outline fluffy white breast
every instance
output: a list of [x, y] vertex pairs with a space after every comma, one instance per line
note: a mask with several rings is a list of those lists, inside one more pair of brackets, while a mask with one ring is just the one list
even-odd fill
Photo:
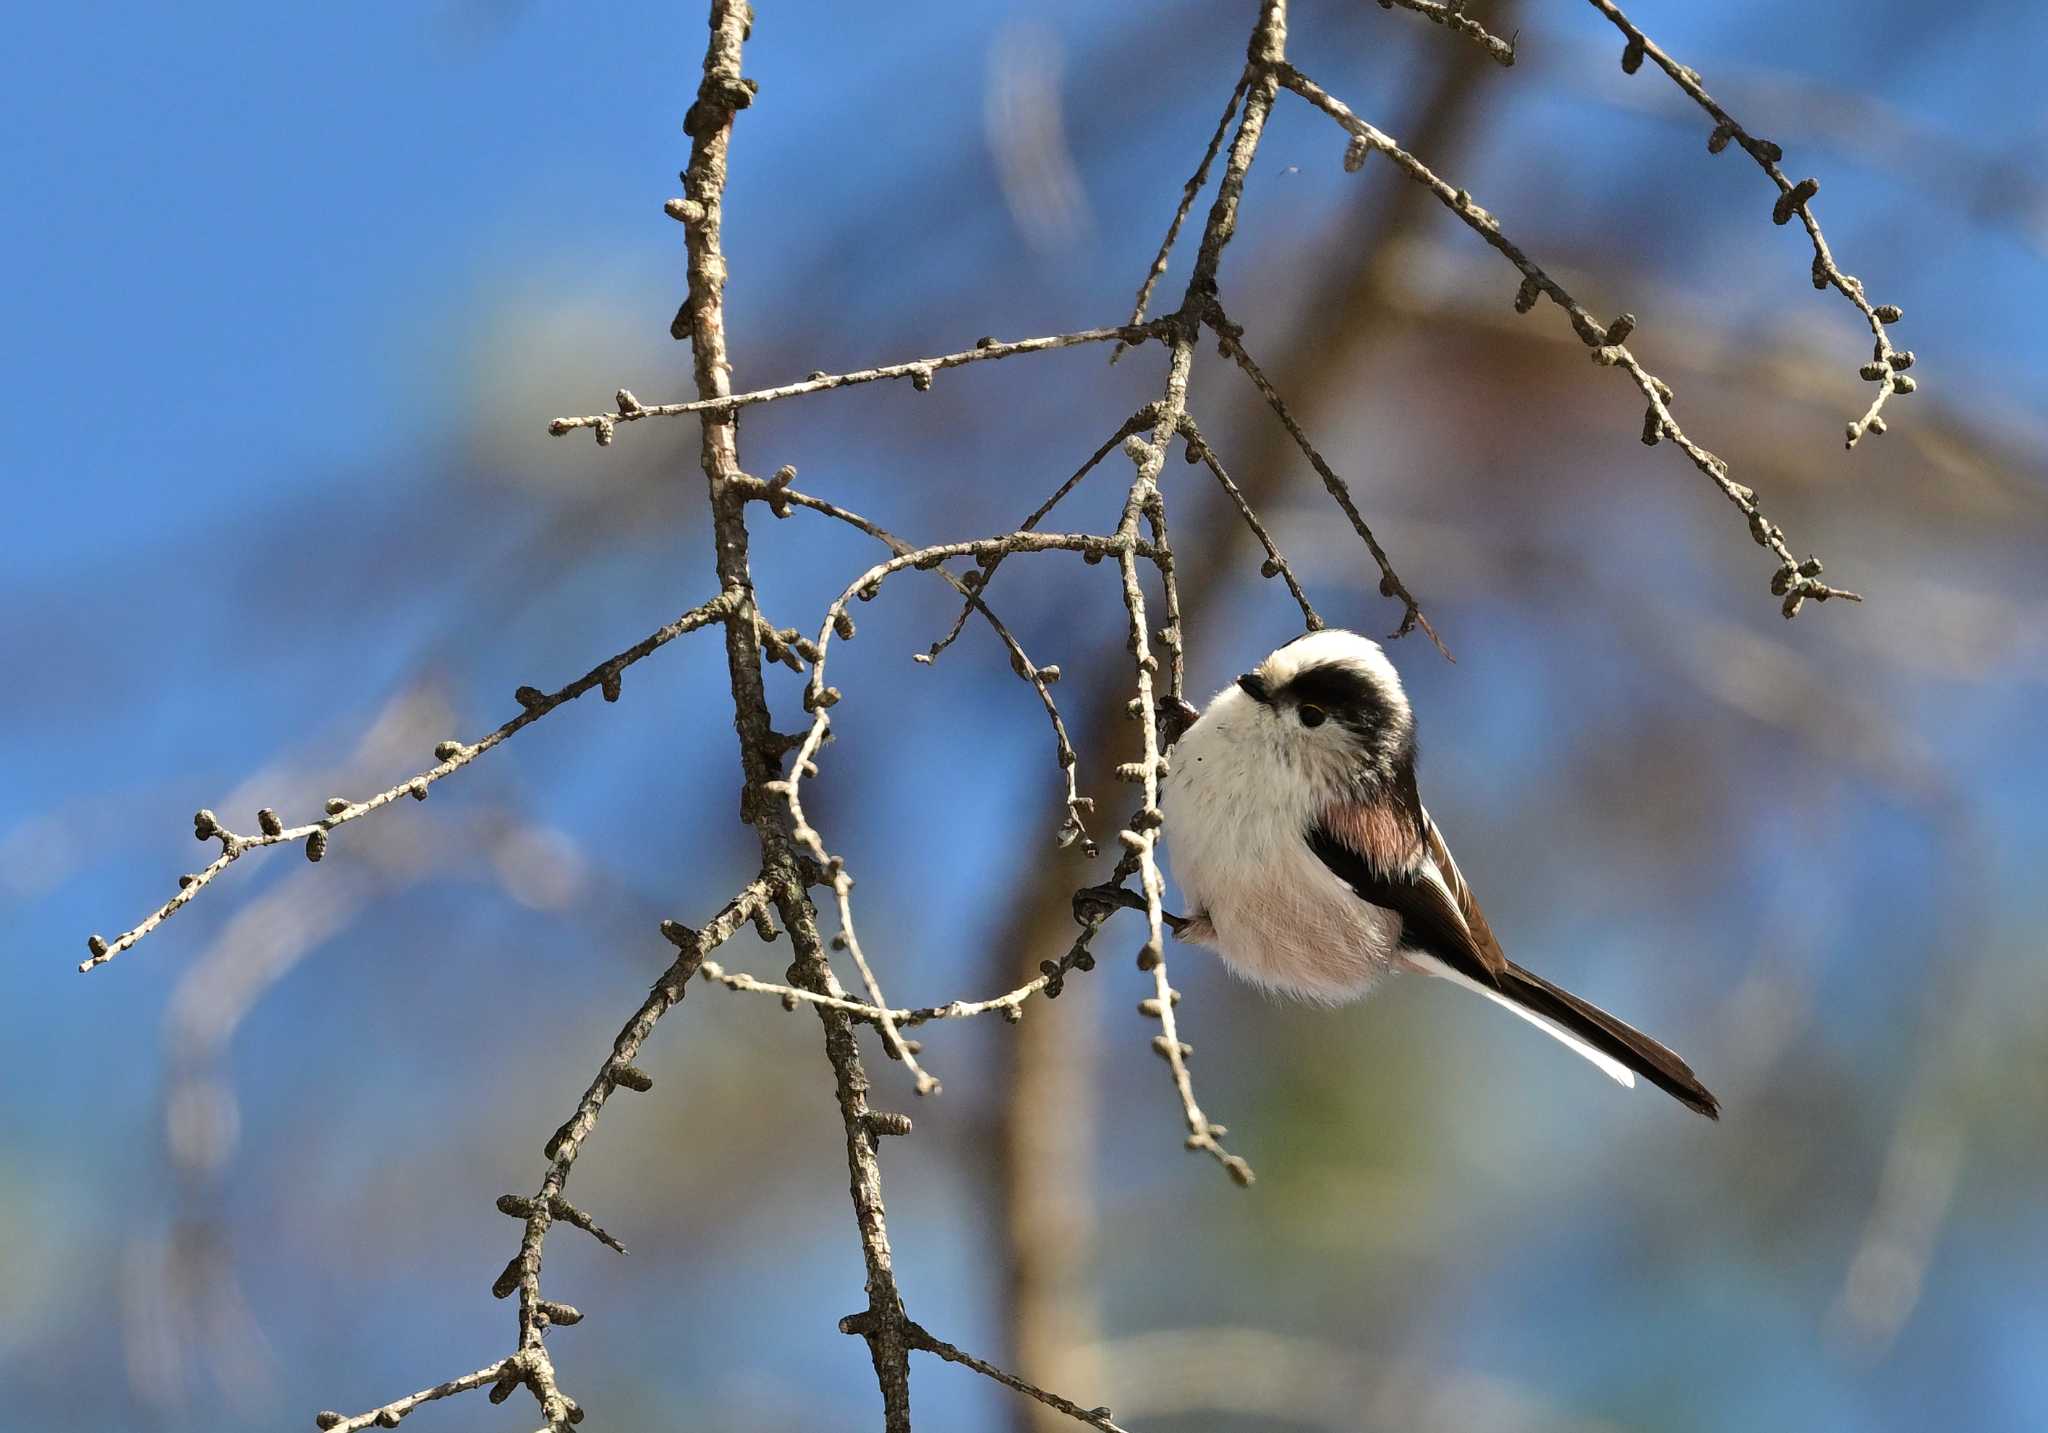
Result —
[[[1277, 714], [1234, 686], [1219, 694], [1175, 746], [1161, 798], [1171, 867], [1192, 915], [1206, 919], [1209, 928], [1194, 937], [1214, 946], [1234, 972], [1265, 987], [1331, 1004], [1360, 997], [1392, 966], [1400, 919], [1363, 901], [1319, 861], [1307, 845], [1306, 832], [1343, 775], [1321, 752], [1294, 739]], [[1317, 633], [1275, 654], [1259, 671], [1277, 683], [1301, 667], [1295, 660], [1276, 670], [1283, 657], [1337, 634]]]

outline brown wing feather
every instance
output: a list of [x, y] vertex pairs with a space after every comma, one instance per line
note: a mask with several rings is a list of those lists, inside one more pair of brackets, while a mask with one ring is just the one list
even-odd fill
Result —
[[1403, 873], [1412, 870], [1422, 852], [1423, 836], [1411, 814], [1390, 802], [1344, 800], [1333, 803], [1323, 811], [1319, 825], [1355, 852], [1370, 867], [1383, 874]]
[[1486, 969], [1497, 978], [1509, 968], [1509, 963], [1485, 916], [1464, 879], [1440, 831], [1424, 809], [1419, 808], [1423, 842], [1427, 853], [1441, 875], [1455, 905], [1472, 937], [1472, 943]]
[[1440, 879], [1427, 849], [1420, 809], [1383, 802], [1341, 801], [1330, 805], [1304, 834], [1313, 853], [1361, 899], [1400, 916], [1402, 944], [1434, 956], [1453, 969], [1481, 983], [1496, 985], [1505, 962], [1488, 933], [1483, 947], [1446, 881]]

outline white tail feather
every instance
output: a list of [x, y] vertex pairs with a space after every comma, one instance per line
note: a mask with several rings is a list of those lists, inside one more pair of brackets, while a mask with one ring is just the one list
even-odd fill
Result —
[[1501, 991], [1490, 987], [1450, 967], [1434, 957], [1411, 951], [1403, 952], [1416, 968], [1430, 975], [1449, 980], [1487, 998], [1541, 1029], [1593, 1063], [1623, 1086], [1633, 1088], [1636, 1083], [1635, 1073], [1610, 1055], [1597, 1049], [1550, 1018], [1516, 1003]]

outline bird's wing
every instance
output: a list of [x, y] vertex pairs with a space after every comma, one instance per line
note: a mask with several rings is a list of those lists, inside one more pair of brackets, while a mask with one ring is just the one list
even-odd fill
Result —
[[1424, 808], [1418, 805], [1422, 831], [1430, 862], [1457, 909], [1488, 971], [1497, 976], [1507, 968], [1508, 961], [1487, 920], [1464, 878], [1439, 829]]
[[1312, 852], [1362, 899], [1399, 914], [1403, 922], [1403, 944], [1436, 957], [1449, 968], [1485, 985], [1497, 984], [1508, 962], [1433, 822], [1418, 802], [1408, 811], [1401, 803], [1345, 800], [1328, 807], [1306, 833]]

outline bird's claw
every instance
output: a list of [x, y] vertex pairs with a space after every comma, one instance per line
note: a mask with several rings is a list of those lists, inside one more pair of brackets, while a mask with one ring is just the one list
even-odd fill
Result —
[[[1148, 903], [1143, 895], [1118, 884], [1105, 884], [1076, 890], [1072, 902], [1073, 915], [1079, 925], [1090, 926], [1100, 924], [1118, 909], [1129, 909], [1141, 912], [1148, 911]], [[1162, 922], [1178, 935], [1190, 923], [1188, 918], [1161, 910]]]

